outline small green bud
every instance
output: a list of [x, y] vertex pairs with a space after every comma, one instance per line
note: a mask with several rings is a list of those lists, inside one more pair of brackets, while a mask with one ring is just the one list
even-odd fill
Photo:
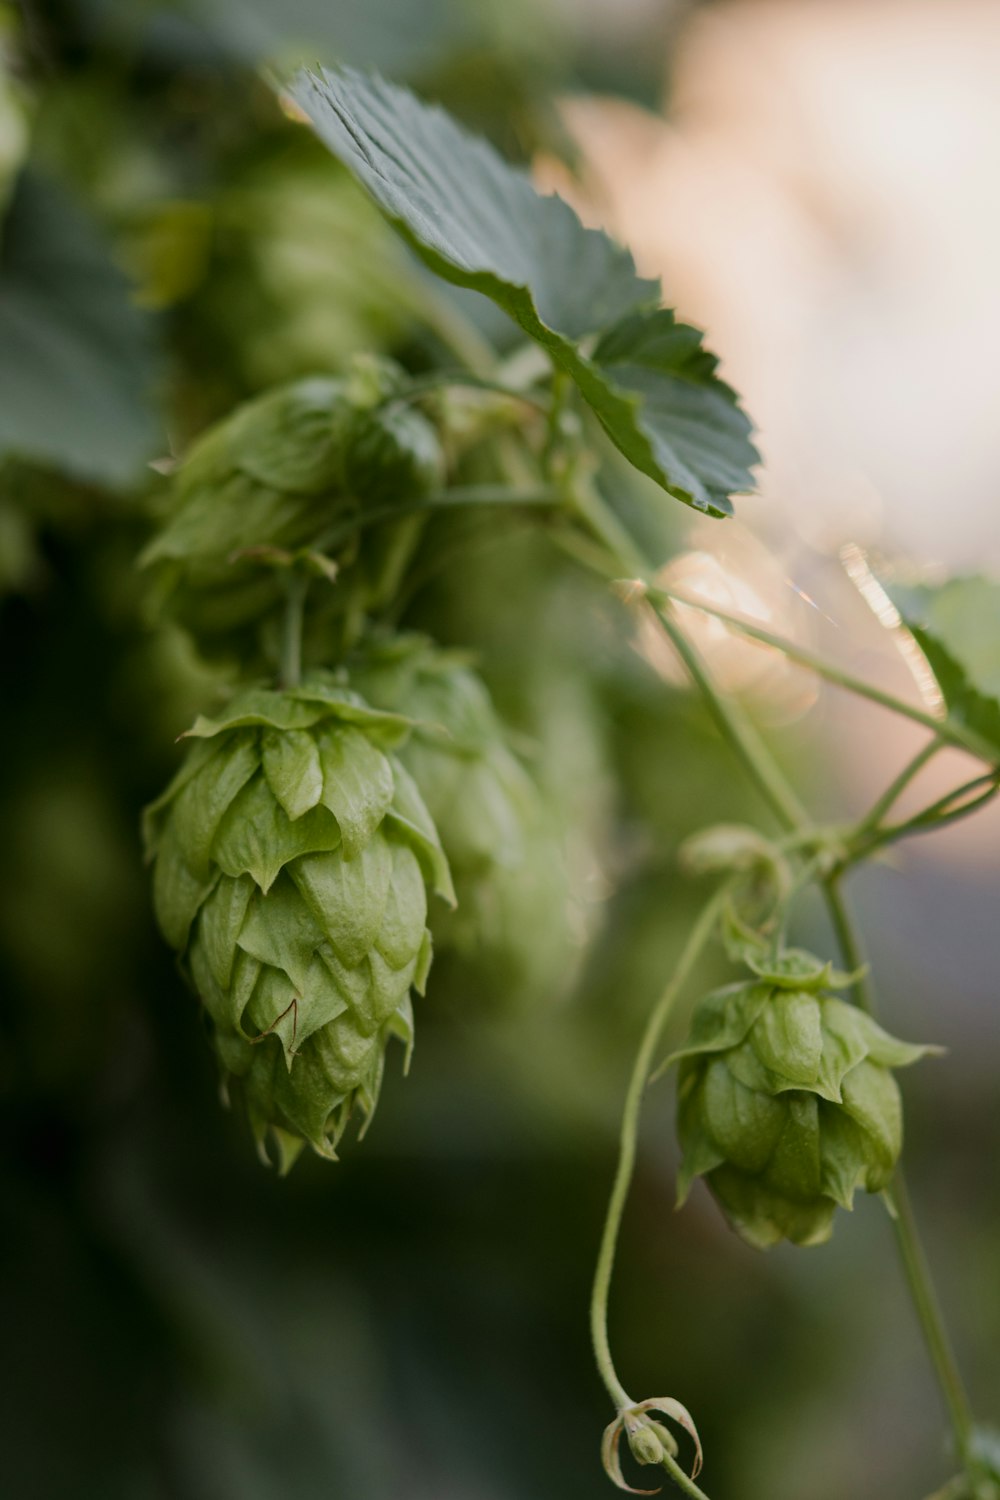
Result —
[[240, 1080], [258, 1144], [270, 1136], [285, 1167], [306, 1141], [320, 1154], [331, 1156], [354, 1108], [369, 1119], [378, 1099], [386, 1043], [393, 1035], [412, 1045], [411, 988], [423, 993], [432, 950], [426, 922], [428, 885], [452, 899], [450, 875], [434, 826], [415, 785], [395, 754], [408, 729], [404, 720], [371, 708], [359, 697], [319, 675], [284, 693], [257, 689], [240, 694], [217, 721], [199, 720], [189, 734], [195, 743], [171, 785], [146, 812], [144, 832], [154, 867], [154, 904], [161, 931], [177, 952], [212, 1021], [215, 1046], [225, 1075]]
[[633, 1422], [627, 1422], [625, 1429], [630, 1451], [640, 1465], [657, 1465], [662, 1464], [665, 1453], [675, 1458], [679, 1450], [676, 1440], [666, 1427], [652, 1419], [643, 1418]]
[[208, 652], [247, 654], [246, 633], [257, 636], [284, 603], [286, 569], [301, 558], [316, 572], [315, 561], [333, 535], [337, 555], [325, 561], [325, 571], [337, 570], [338, 589], [325, 600], [329, 611], [362, 614], [390, 598], [419, 538], [420, 522], [410, 515], [362, 529], [357, 524], [368, 511], [407, 505], [445, 484], [445, 459], [434, 426], [419, 412], [392, 397], [405, 385], [405, 374], [388, 360], [358, 361], [345, 378], [318, 376], [283, 384], [240, 406], [197, 439], [172, 480], [166, 517], [139, 561], [153, 573], [153, 604], [188, 629]]
[[341, 485], [342, 453], [334, 418], [347, 404], [342, 380], [317, 376], [282, 385], [242, 405], [199, 437], [173, 477], [166, 520], [139, 560], [153, 571], [154, 592], [163, 608], [198, 637], [210, 642], [255, 621], [282, 599], [283, 581], [273, 567], [261, 566], [265, 555], [291, 554], [308, 544], [346, 508]]
[[[851, 1209], [856, 1189], [878, 1192], [887, 1186], [902, 1146], [902, 1102], [891, 1071], [937, 1049], [908, 1044], [893, 1038], [862, 1011], [817, 988], [828, 972], [813, 956], [792, 951], [779, 960], [775, 976], [728, 987], [705, 998], [695, 1010], [688, 1044], [672, 1059], [680, 1062], [678, 1082], [679, 1133], [684, 1156], [678, 1188], [683, 1202], [695, 1177], [703, 1175], [734, 1228], [751, 1244], [763, 1248], [785, 1238], [799, 1244], [821, 1243], [830, 1236], [836, 1206]], [[805, 984], [794, 988], [792, 973], [801, 973]]]

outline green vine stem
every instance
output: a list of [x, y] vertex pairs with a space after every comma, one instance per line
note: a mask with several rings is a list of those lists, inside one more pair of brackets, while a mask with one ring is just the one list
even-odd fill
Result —
[[[781, 638], [697, 601], [680, 599], [648, 585], [645, 561], [601, 497], [590, 489], [581, 499], [581, 515], [607, 554], [599, 570], [606, 578], [609, 561], [635, 576], [636, 595], [647, 597], [678, 650], [720, 730], [760, 788], [787, 831], [806, 842], [819, 836], [762, 738], [748, 731], [739, 712], [721, 696], [706, 668], [669, 611], [672, 603], [689, 603], [817, 672], [831, 681], [931, 729], [938, 743], [952, 743], [993, 764], [996, 753], [960, 727], [934, 718], [838, 670]], [[911, 1296], [952, 1425], [957, 1452], [967, 1468], [973, 1422], [931, 1279], [901, 1175], [897, 1175], [890, 1200], [897, 1210], [893, 1218], [896, 1239]], [[857, 1003], [869, 1012], [874, 1010], [874, 997], [855, 924], [842, 888], [839, 872], [823, 878], [821, 888], [846, 967], [857, 974], [854, 990]], [[629, 1135], [623, 1126], [623, 1156], [609, 1210], [610, 1232], [605, 1233], [595, 1290], [597, 1314], [604, 1315], [618, 1220], [631, 1170]], [[621, 1388], [606, 1343], [597, 1342], [601, 1327], [592, 1309], [592, 1327], [600, 1371], [614, 1397]], [[643, 1051], [641, 1047], [626, 1106], [626, 1122], [633, 1096], [642, 1093], [636, 1078]], [[627, 598], [630, 586], [621, 587]]]
[[301, 677], [301, 654], [305, 599], [309, 584], [308, 576], [293, 566], [288, 575], [285, 610], [281, 640], [280, 673], [281, 686], [286, 689], [298, 687]]
[[[649, 1076], [654, 1052], [681, 990], [708, 941], [721, 914], [725, 891], [723, 887], [706, 905], [691, 931], [671, 978], [649, 1016], [634, 1062], [625, 1102], [620, 1133], [618, 1161], [603, 1229], [593, 1285], [590, 1308], [591, 1335], [598, 1370], [614, 1405], [620, 1410], [634, 1404], [621, 1382], [611, 1354], [607, 1323], [609, 1292], [618, 1238], [625, 1204], [634, 1169], [639, 1119], [643, 1095]], [[699, 1496], [703, 1493], [680, 1469], [665, 1458], [664, 1463], [675, 1480], [688, 1494]]]
[[876, 828], [865, 834], [863, 828], [855, 831], [848, 863], [855, 863], [867, 857], [876, 850], [916, 834], [933, 831], [961, 820], [978, 810], [995, 798], [1000, 790], [1000, 773], [994, 772], [971, 780], [954, 789], [931, 805], [898, 824]]
[[719, 620], [750, 639], [781, 652], [787, 659], [813, 671], [834, 685], [879, 705], [932, 731], [938, 739], [991, 764], [997, 760], [996, 749], [971, 730], [952, 721], [936, 717], [873, 685], [846, 672], [786, 638], [700, 600], [660, 588], [648, 587], [649, 596], [655, 600], [682, 604]]
[[[967, 1469], [971, 1461], [974, 1419], [942, 1314], [916, 1224], [905, 1179], [901, 1169], [897, 1169], [892, 1184], [884, 1196], [889, 1211], [904, 1272], [926, 1345], [950, 1418], [959, 1460]], [[843, 895], [839, 877], [833, 877], [826, 882], [828, 904], [844, 960], [852, 968], [864, 967], [865, 973], [856, 988], [858, 1002], [871, 1014], [877, 1008], [855, 919]]]
[[856, 832], [866, 832], [877, 828], [903, 792], [927, 764], [943, 747], [940, 739], [936, 733], [904, 767], [857, 826]]

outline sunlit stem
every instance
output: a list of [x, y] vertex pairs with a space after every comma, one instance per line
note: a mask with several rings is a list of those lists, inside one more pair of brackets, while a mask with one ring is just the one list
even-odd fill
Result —
[[861, 679], [855, 677], [786, 638], [701, 600], [651, 586], [648, 591], [651, 598], [683, 604], [721, 621], [748, 638], [782, 653], [787, 659], [813, 671], [829, 682], [927, 728], [941, 741], [962, 749], [991, 764], [997, 761], [997, 749], [972, 731], [952, 721], [938, 718]]

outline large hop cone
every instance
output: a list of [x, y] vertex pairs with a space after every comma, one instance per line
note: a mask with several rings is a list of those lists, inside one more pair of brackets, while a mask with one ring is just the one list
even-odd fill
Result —
[[909, 1064], [934, 1049], [905, 1043], [890, 1036], [861, 1010], [820, 990], [830, 979], [829, 970], [813, 960], [812, 967], [794, 962], [752, 982], [734, 985], [706, 997], [695, 1010], [689, 1042], [678, 1054], [678, 1120], [683, 1159], [678, 1188], [683, 1202], [695, 1177], [703, 1176], [735, 1230], [751, 1244], [762, 1249], [784, 1238], [798, 1244], [819, 1244], [830, 1237], [836, 1206], [851, 1209], [855, 1190], [880, 1191], [888, 1185], [902, 1146], [902, 1112], [899, 1090], [890, 1070]]
[[[408, 505], [443, 482], [443, 456], [433, 425], [418, 412], [389, 400], [404, 380], [402, 372], [385, 360], [360, 369], [351, 378], [311, 377], [279, 386], [237, 408], [198, 439], [173, 477], [164, 524], [142, 554], [141, 563], [152, 570], [159, 606], [190, 630], [208, 650], [231, 648], [236, 633], [257, 625], [284, 602], [286, 584], [280, 560], [302, 550], [330, 548], [347, 569], [356, 564], [348, 589], [340, 580], [339, 595], [362, 610], [393, 584], [416, 539], [412, 516], [392, 524], [391, 509]], [[353, 522], [376, 510], [385, 523], [364, 544]]]
[[369, 646], [351, 665], [350, 680], [372, 704], [414, 720], [414, 730], [399, 755], [419, 785], [439, 831], [459, 896], [456, 910], [434, 914], [435, 943], [485, 957], [508, 998], [513, 990], [528, 998], [557, 989], [570, 967], [566, 950], [570, 946], [568, 877], [561, 841], [537, 785], [513, 750], [485, 686], [461, 652], [444, 650], [422, 636], [406, 636]]
[[270, 1131], [286, 1166], [305, 1142], [330, 1157], [355, 1105], [367, 1119], [377, 1103], [387, 1039], [395, 1035], [412, 1044], [411, 988], [423, 991], [432, 952], [426, 922], [428, 885], [453, 900], [449, 872], [434, 826], [416, 786], [395, 753], [408, 728], [398, 717], [373, 710], [355, 695], [318, 677], [291, 691], [246, 691], [216, 720], [199, 719], [189, 734], [195, 743], [169, 788], [145, 813], [145, 837], [154, 865], [154, 904], [161, 931], [177, 952], [213, 1023], [213, 1036], [225, 1073], [241, 1081], [253, 1130], [261, 1147]]

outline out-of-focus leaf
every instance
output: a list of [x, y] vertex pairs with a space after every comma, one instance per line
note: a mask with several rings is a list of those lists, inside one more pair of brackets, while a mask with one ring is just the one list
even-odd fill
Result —
[[599, 231], [585, 228], [571, 208], [557, 197], [537, 195], [527, 175], [510, 167], [486, 142], [472, 138], [442, 111], [422, 104], [406, 90], [348, 69], [298, 74], [291, 94], [331, 150], [346, 164], [425, 263], [447, 282], [483, 293], [503, 309], [574, 381], [614, 442], [630, 461], [674, 496], [714, 515], [731, 514], [730, 493], [752, 488], [751, 467], [756, 459], [748, 422], [731, 391], [715, 374], [715, 359], [701, 348], [700, 335], [659, 308], [659, 284], [638, 277], [631, 255]]
[[950, 715], [1000, 750], [1000, 584], [983, 577], [954, 578], [941, 585], [889, 586], [888, 591], [903, 620], [921, 648], [940, 687]]
[[31, 173], [21, 177], [5, 226], [0, 263], [0, 452], [52, 462], [72, 474], [112, 484], [127, 482], [161, 442], [148, 398], [155, 371], [148, 321], [130, 302], [128, 282], [115, 266], [96, 228], [61, 189]]

